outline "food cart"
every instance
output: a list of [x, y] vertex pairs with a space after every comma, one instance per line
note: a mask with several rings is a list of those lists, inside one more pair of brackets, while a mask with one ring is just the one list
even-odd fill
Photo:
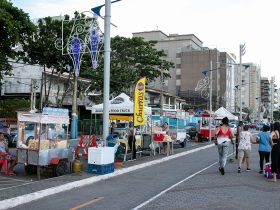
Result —
[[[215, 117], [215, 113], [211, 113], [211, 117], [209, 112], [203, 112], [202, 114], [201, 112], [201, 117], [200, 134], [200, 140], [209, 140], [210, 133], [211, 135], [211, 139], [215, 137], [215, 132], [216, 128], [214, 124], [213, 125], [213, 120]], [[209, 125], [211, 119], [211, 129]]]
[[38, 179], [40, 179], [40, 169], [51, 169], [52, 174], [55, 176], [63, 175], [67, 173], [67, 166], [68, 158], [71, 154], [68, 145], [68, 129], [69, 121], [68, 110], [66, 109], [45, 108], [42, 113], [18, 112], [17, 116], [18, 124], [17, 148], [18, 162], [25, 164], [25, 170], [28, 174], [37, 173]]

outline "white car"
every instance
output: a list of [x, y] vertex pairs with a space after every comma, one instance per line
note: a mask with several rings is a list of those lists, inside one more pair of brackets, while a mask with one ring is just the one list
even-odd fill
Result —
[[229, 124], [229, 126], [234, 135], [235, 135], [237, 131], [237, 127], [236, 124], [231, 124], [233, 123]]

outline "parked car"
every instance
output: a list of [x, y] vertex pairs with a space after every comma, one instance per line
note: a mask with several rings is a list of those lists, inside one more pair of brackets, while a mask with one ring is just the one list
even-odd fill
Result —
[[5, 133], [10, 134], [10, 128], [7, 123], [3, 122], [0, 122], [0, 131], [1, 133]]
[[186, 127], [186, 133], [191, 137], [189, 138], [194, 138], [196, 135], [196, 123], [188, 123]]

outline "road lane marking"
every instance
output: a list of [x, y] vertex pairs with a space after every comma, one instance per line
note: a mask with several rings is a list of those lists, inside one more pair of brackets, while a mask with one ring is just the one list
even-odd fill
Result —
[[76, 210], [87, 206], [97, 202], [105, 198], [103, 197], [98, 197], [96, 198], [95, 198], [87, 202], [81, 204], [77, 206], [70, 209], [68, 210]]
[[[154, 196], [148, 200], [139, 205], [132, 209], [133, 210], [137, 210], [143, 207], [157, 198], [164, 194], [168, 191], [172, 189], [182, 183], [190, 179], [204, 171], [210, 168], [219, 162], [215, 162], [210, 165], [189, 176], [173, 185], [170, 187], [164, 190], [158, 194]], [[228, 155], [227, 158], [231, 156], [234, 153], [232, 153]]]
[[168, 191], [172, 189], [182, 183], [192, 178], [202, 172], [208, 169], [218, 163], [219, 162], [216, 162], [212, 164], [191, 175], [182, 180], [162, 191], [158, 194], [154, 196], [148, 200], [139, 205], [132, 209], [133, 210], [137, 210], [143, 207], [157, 198], [164, 194]]
[[[7, 199], [0, 201], [0, 210], [5, 209], [11, 208], [24, 204], [43, 198], [47, 196], [52, 195], [59, 193], [64, 192], [68, 190], [72, 190], [75, 188], [86, 186], [100, 181], [105, 180], [124, 174], [137, 170], [150, 166], [152, 166], [163, 162], [190, 154], [196, 152], [216, 146], [213, 144], [212, 144], [200, 147], [190, 150], [173, 155], [169, 156], [156, 160], [151, 161], [137, 165], [126, 168], [124, 168], [117, 170], [112, 173], [98, 176], [94, 176], [89, 178], [87, 178], [58, 186], [54, 187], [23, 195]], [[27, 183], [25, 184], [29, 184], [31, 183]]]

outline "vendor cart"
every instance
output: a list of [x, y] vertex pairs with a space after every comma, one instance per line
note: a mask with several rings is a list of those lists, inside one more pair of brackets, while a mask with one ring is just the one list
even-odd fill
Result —
[[[201, 120], [200, 131], [199, 136], [200, 140], [210, 140], [209, 137], [211, 137], [211, 139], [215, 137], [215, 132], [216, 128], [214, 124], [213, 125], [213, 120], [215, 116], [214, 112], [213, 114], [212, 112], [211, 117], [210, 119], [210, 113], [208, 112], [205, 112], [201, 113]], [[211, 124], [210, 122], [211, 119]]]
[[37, 173], [38, 179], [40, 179], [40, 169], [49, 169], [54, 176], [59, 176], [67, 173], [67, 165], [68, 159], [72, 156], [68, 146], [68, 132], [69, 118], [67, 109], [63, 109], [45, 108], [42, 113], [38, 113], [18, 112], [17, 118], [18, 120], [18, 128], [17, 149], [18, 163], [22, 163], [25, 164], [25, 169], [28, 174]]

